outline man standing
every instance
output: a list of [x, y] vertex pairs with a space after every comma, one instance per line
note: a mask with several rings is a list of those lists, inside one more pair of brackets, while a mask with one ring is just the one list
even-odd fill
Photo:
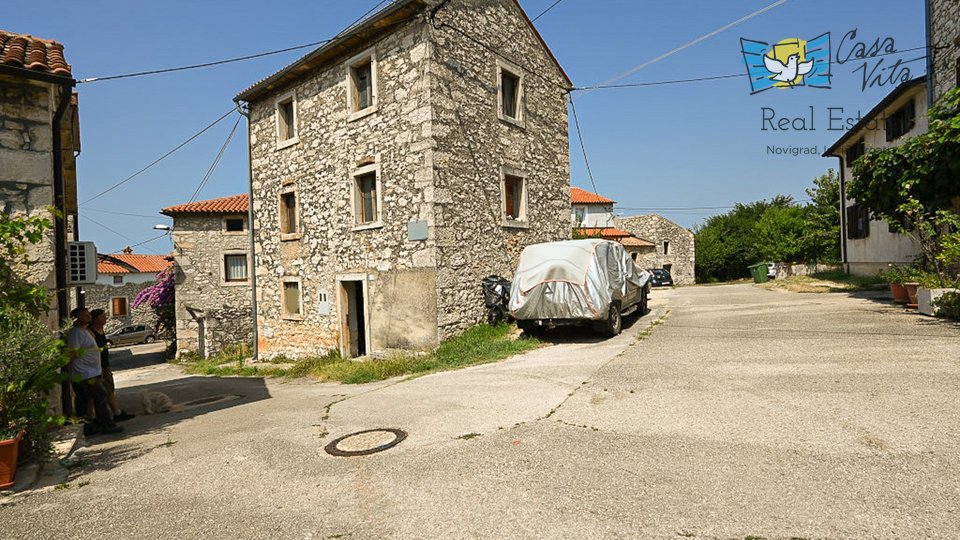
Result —
[[71, 313], [74, 323], [67, 336], [67, 345], [70, 350], [71, 361], [69, 368], [73, 381], [72, 386], [77, 397], [76, 409], [79, 415], [88, 409], [88, 403], [93, 402], [96, 417], [92, 433], [111, 434], [123, 431], [122, 427], [115, 424], [107, 403], [108, 395], [102, 379], [100, 353], [93, 334], [88, 327], [91, 320], [90, 312], [85, 308], [76, 308]]

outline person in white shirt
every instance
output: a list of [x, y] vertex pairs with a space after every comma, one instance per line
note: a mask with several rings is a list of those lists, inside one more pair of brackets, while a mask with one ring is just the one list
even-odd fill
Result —
[[89, 402], [93, 403], [96, 416], [91, 430], [85, 429], [85, 434], [101, 433], [105, 434], [123, 432], [122, 427], [115, 424], [107, 403], [108, 395], [103, 383], [99, 349], [93, 334], [88, 327], [91, 320], [90, 312], [85, 308], [76, 308], [71, 313], [74, 323], [67, 336], [67, 345], [70, 351], [71, 362], [69, 366], [72, 382], [72, 387], [76, 396], [75, 409], [78, 415], [87, 413]]

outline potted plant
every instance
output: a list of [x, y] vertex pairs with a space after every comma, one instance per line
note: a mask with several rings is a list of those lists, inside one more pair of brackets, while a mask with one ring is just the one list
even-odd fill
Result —
[[895, 265], [890, 265], [888, 271], [880, 273], [880, 277], [888, 283], [895, 303], [900, 304], [909, 304], [909, 298], [907, 291], [903, 284], [906, 280], [906, 273], [903, 267]]

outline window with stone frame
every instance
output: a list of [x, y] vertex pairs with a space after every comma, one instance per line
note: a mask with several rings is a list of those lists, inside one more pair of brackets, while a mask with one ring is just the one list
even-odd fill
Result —
[[503, 204], [504, 216], [507, 221], [526, 221], [526, 216], [527, 196], [526, 183], [525, 178], [521, 176], [508, 173], [504, 173], [502, 185], [503, 193]]
[[303, 315], [302, 297], [301, 282], [299, 278], [283, 278], [282, 283], [281, 297], [283, 317], [289, 319], [301, 319]]
[[287, 146], [297, 141], [297, 128], [296, 101], [293, 94], [286, 94], [277, 100], [276, 105], [277, 140], [280, 147]]
[[244, 253], [229, 253], [224, 255], [224, 281], [231, 283], [244, 283], [248, 281], [248, 270], [247, 255]]
[[116, 317], [125, 316], [129, 314], [128, 308], [127, 297], [112, 297], [111, 300], [111, 316]]
[[123, 276], [121, 275], [115, 275], [112, 280], [114, 285], [115, 284], [123, 284]]
[[225, 217], [224, 220], [224, 232], [241, 232], [245, 231], [245, 218], [241, 217]]
[[382, 226], [382, 186], [379, 166], [375, 164], [369, 164], [354, 171], [352, 175], [352, 202], [354, 217], [354, 230], [369, 228]]
[[523, 120], [523, 101], [524, 85], [520, 70], [498, 61], [497, 68], [498, 78], [497, 82], [498, 88], [498, 115], [501, 119], [521, 124]]
[[349, 119], [355, 119], [366, 115], [376, 110], [377, 100], [377, 66], [376, 57], [373, 50], [368, 50], [353, 58], [347, 62], [348, 107], [350, 114]]
[[279, 194], [279, 220], [281, 240], [296, 239], [300, 233], [299, 224], [299, 208], [297, 191], [293, 189], [289, 189]]

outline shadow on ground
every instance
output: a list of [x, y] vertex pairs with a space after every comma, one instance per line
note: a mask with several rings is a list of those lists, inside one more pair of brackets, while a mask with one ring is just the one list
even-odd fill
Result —
[[[578, 343], [599, 343], [610, 339], [599, 331], [594, 330], [590, 321], [578, 325], [550, 327], [539, 331], [537, 336], [542, 342], [553, 344]], [[641, 316], [637, 313], [622, 317], [622, 330], [626, 331], [639, 322], [647, 322], [651, 312], [648, 308], [647, 313]]]

